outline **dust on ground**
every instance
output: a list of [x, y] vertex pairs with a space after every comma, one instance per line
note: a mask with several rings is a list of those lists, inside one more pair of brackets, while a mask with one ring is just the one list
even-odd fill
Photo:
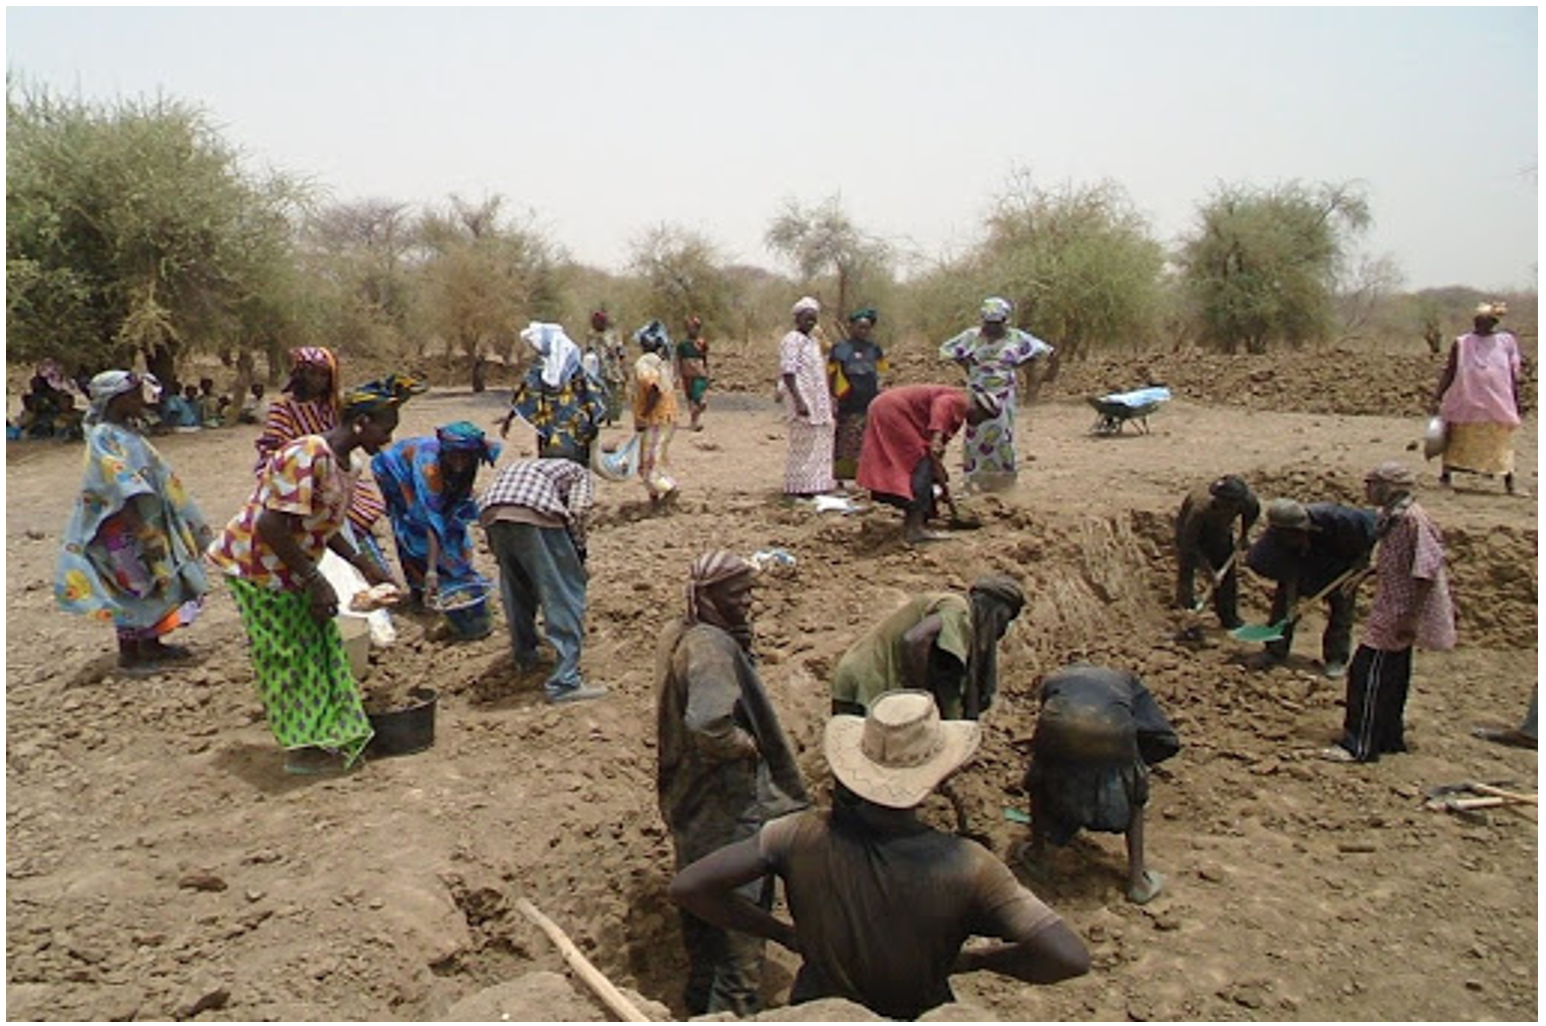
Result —
[[[816, 794], [827, 792], [819, 741], [831, 668], [855, 636], [916, 590], [963, 587], [984, 571], [1016, 574], [1031, 600], [1001, 649], [1001, 695], [985, 721], [985, 746], [959, 780], [972, 822], [999, 855], [1014, 861], [1026, 833], [1002, 814], [1016, 805], [1040, 676], [1078, 658], [1135, 670], [1171, 715], [1185, 747], [1153, 776], [1148, 849], [1168, 891], [1144, 909], [1121, 898], [1122, 839], [1087, 835], [1057, 855], [1051, 880], [1030, 882], [1092, 948], [1089, 976], [1045, 989], [982, 973], [956, 981], [965, 1007], [1002, 1019], [1534, 1019], [1537, 1014], [1537, 827], [1532, 819], [1494, 810], [1466, 819], [1421, 808], [1426, 787], [1464, 780], [1504, 781], [1534, 791], [1537, 755], [1471, 739], [1469, 725], [1518, 721], [1537, 671], [1536, 422], [1520, 433], [1521, 498], [1469, 478], [1445, 494], [1424, 465], [1422, 500], [1446, 533], [1462, 640], [1455, 653], [1418, 653], [1407, 721], [1416, 752], [1367, 766], [1333, 766], [1303, 757], [1336, 734], [1343, 685], [1320, 677], [1313, 615], [1288, 666], [1255, 674], [1239, 665], [1250, 650], [1165, 608], [1172, 589], [1171, 520], [1185, 490], [1223, 472], [1241, 473], [1263, 494], [1356, 501], [1363, 470], [1394, 455], [1417, 465], [1422, 409], [1412, 403], [1327, 409], [1187, 387], [1166, 364], [1147, 359], [1066, 369], [1052, 400], [1021, 410], [1023, 480], [1014, 492], [971, 500], [985, 527], [919, 552], [898, 545], [894, 511], [822, 516], [780, 501], [783, 427], [766, 389], [713, 393], [703, 433], [678, 433], [672, 450], [684, 498], [671, 515], [651, 516], [640, 484], [599, 484], [585, 673], [612, 691], [604, 700], [552, 709], [541, 701], [541, 676], [514, 673], [502, 624], [481, 642], [436, 641], [434, 619], [398, 616], [399, 644], [373, 654], [372, 689], [438, 688], [436, 746], [335, 779], [288, 778], [261, 714], [234, 605], [218, 586], [198, 624], [177, 637], [199, 652], [195, 666], [137, 681], [114, 675], [111, 632], [55, 610], [49, 580], [79, 466], [79, 448], [36, 442], [7, 447], [7, 999], [10, 1018], [437, 1019], [500, 1008], [500, 986], [564, 967], [548, 940], [513, 909], [518, 896], [532, 899], [616, 982], [678, 1013], [684, 965], [675, 911], [666, 897], [672, 854], [654, 803], [653, 644], [664, 622], [678, 613], [687, 564], [706, 547], [790, 550], [798, 566], [760, 585], [755, 618], [762, 672]], [[254, 427], [157, 438], [212, 522], [223, 523], [247, 495]], [[1178, 396], [1151, 419], [1152, 434], [1094, 438], [1081, 394], [1140, 384], [1157, 365]], [[500, 394], [442, 389], [407, 406], [401, 436], [462, 416], [487, 425], [502, 411]], [[1363, 392], [1406, 396], [1409, 375], [1431, 388], [1434, 367], [1371, 363]], [[795, 961], [770, 948], [768, 997], [786, 995]], [[1243, 615], [1263, 619], [1268, 590], [1247, 580]], [[521, 1006], [583, 1018], [556, 997]], [[505, 460], [532, 450], [519, 426]], [[948, 825], [943, 802], [925, 813]]]

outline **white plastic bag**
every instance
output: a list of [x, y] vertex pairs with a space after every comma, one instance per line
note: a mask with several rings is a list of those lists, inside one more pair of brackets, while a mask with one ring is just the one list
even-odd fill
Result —
[[597, 441], [592, 447], [592, 469], [604, 479], [615, 482], [627, 481], [637, 474], [640, 458], [640, 435], [634, 432], [625, 442], [612, 452], [606, 452]]
[[368, 623], [371, 643], [378, 647], [385, 647], [395, 642], [397, 636], [388, 611], [383, 608], [364, 613], [355, 611], [350, 608], [351, 599], [358, 593], [368, 589], [368, 582], [358, 570], [328, 548], [318, 565], [319, 570], [333, 589], [338, 600], [338, 615], [365, 619]]

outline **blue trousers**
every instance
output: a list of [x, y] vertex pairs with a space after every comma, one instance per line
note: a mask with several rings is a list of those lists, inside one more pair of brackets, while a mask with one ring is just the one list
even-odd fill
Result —
[[486, 529], [490, 547], [499, 569], [500, 587], [516, 665], [525, 668], [535, 664], [539, 639], [535, 623], [536, 612], [541, 609], [547, 639], [558, 655], [557, 665], [545, 685], [550, 698], [582, 684], [579, 668], [583, 639], [586, 602], [587, 572], [567, 530], [497, 520]]

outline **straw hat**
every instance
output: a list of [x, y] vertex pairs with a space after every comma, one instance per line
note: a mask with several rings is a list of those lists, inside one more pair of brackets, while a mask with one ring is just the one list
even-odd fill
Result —
[[974, 721], [941, 721], [932, 693], [920, 690], [899, 690], [884, 693], [870, 706], [867, 717], [840, 715], [832, 717], [825, 726], [824, 754], [835, 777], [857, 795], [876, 804], [892, 808], [911, 808], [921, 803], [936, 786], [970, 758], [981, 743], [980, 725]]

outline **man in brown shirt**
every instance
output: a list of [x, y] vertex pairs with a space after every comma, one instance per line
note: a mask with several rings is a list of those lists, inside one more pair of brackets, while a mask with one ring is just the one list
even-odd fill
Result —
[[[730, 929], [766, 937], [804, 956], [790, 996], [793, 1004], [828, 996], [846, 997], [890, 1018], [910, 1019], [954, 998], [947, 979], [954, 973], [991, 969], [1030, 983], [1052, 983], [1088, 972], [1090, 958], [1083, 944], [1053, 911], [1023, 887], [1001, 861], [975, 842], [934, 830], [917, 821], [915, 809], [943, 779], [971, 757], [981, 739], [978, 722], [942, 720], [929, 692], [902, 689], [881, 695], [865, 717], [835, 716], [827, 724], [824, 749], [838, 786], [850, 795], [831, 810], [799, 812], [767, 823], [758, 835], [721, 849], [681, 870], [671, 887], [672, 898], [693, 914]], [[794, 924], [785, 923], [734, 890], [770, 872], [783, 879]], [[962, 950], [973, 934], [1003, 939], [1004, 943]]]

